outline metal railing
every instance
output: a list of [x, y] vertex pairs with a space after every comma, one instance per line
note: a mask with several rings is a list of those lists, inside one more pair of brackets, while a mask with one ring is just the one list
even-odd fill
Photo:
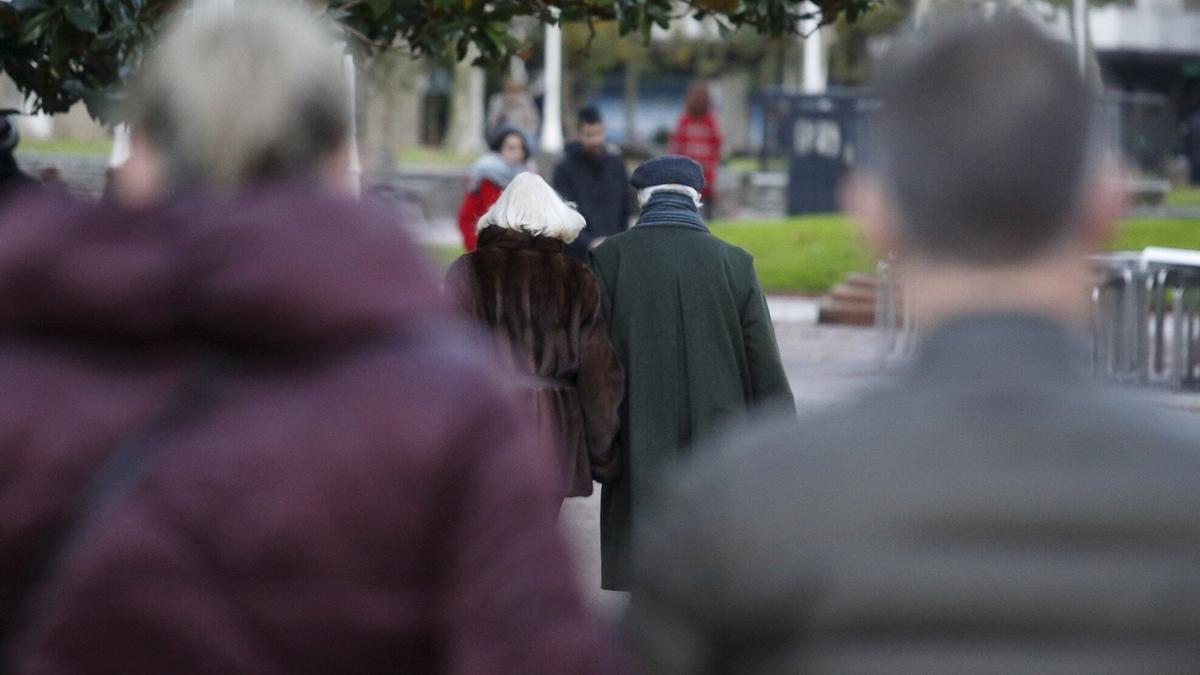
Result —
[[1121, 252], [1091, 257], [1097, 277], [1093, 283], [1092, 362], [1096, 371], [1118, 381], [1140, 384], [1163, 383], [1179, 388], [1194, 386], [1200, 381], [1200, 252], [1151, 248], [1141, 252]]
[[877, 356], [880, 367], [885, 369], [893, 358], [910, 356], [915, 350], [917, 342], [917, 327], [911, 294], [907, 292], [895, 258], [890, 257], [877, 263], [877, 275], [878, 279], [875, 312], [875, 325], [878, 333]]
[[[1140, 252], [1128, 251], [1093, 256], [1092, 317], [1090, 329], [1092, 366], [1095, 371], [1117, 381], [1134, 384], [1161, 384], [1179, 388], [1200, 386], [1200, 251], [1152, 248]], [[879, 279], [874, 321], [878, 335], [877, 354], [880, 367], [886, 367], [892, 360], [909, 356], [915, 349], [920, 337], [913, 307], [915, 299], [907, 292], [895, 259], [879, 261], [877, 269]]]

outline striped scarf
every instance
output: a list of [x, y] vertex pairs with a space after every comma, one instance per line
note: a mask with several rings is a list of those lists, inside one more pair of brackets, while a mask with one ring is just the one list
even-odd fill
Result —
[[653, 195], [642, 207], [641, 213], [636, 224], [637, 227], [652, 226], [677, 226], [709, 232], [691, 197], [682, 194], [666, 192], [660, 192]]

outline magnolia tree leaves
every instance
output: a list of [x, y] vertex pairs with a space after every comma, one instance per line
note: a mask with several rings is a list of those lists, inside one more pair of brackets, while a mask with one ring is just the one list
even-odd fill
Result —
[[[812, 17], [809, 8], [817, 6], [822, 24], [843, 17], [852, 22], [884, 0], [815, 0], [813, 5], [797, 0], [566, 0], [559, 1], [473, 0], [327, 0], [307, 3], [338, 23], [352, 51], [365, 59], [402, 42], [415, 54], [466, 56], [471, 45], [476, 45], [481, 63], [499, 63], [526, 45], [510, 28], [516, 18], [532, 18], [542, 22], [615, 22], [621, 34], [639, 33], [647, 39], [653, 26], [667, 27], [672, 19], [690, 15], [700, 20], [711, 15], [726, 32], [745, 27], [773, 36], [799, 32], [803, 21]], [[0, 67], [32, 101], [33, 109], [51, 113], [63, 112], [79, 100], [85, 101], [92, 116], [111, 122], [121, 87], [137, 68], [145, 48], [162, 27], [165, 18], [176, 6], [188, 6], [189, 0], [0, 0]]]

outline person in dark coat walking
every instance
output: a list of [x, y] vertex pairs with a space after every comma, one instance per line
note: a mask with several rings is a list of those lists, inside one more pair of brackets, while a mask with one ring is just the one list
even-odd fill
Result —
[[587, 266], [563, 254], [564, 243], [573, 240], [584, 226], [583, 217], [563, 202], [541, 177], [527, 172], [516, 177], [480, 222], [479, 248], [453, 262], [447, 274], [447, 293], [493, 340], [503, 370], [517, 375], [518, 386], [525, 394], [529, 418], [535, 419], [546, 444], [556, 448], [564, 496], [590, 496], [594, 479], [606, 483], [617, 476], [620, 466], [614, 444], [619, 424], [618, 408], [623, 395], [623, 375], [613, 351], [601, 313], [597, 281]]
[[385, 212], [341, 194], [350, 118], [340, 64], [323, 28], [297, 5], [256, 2], [190, 12], [171, 26], [133, 92], [131, 155], [115, 186], [123, 206], [29, 197], [0, 217], [0, 512], [0, 631], [7, 673], [596, 673], [623, 672], [622, 659], [584, 609], [557, 524], [559, 481], [503, 374], [443, 299], [422, 255]]
[[567, 253], [585, 263], [588, 259], [588, 251], [601, 243], [608, 237], [628, 229], [632, 203], [628, 175], [623, 158], [608, 151], [605, 134], [605, 126], [598, 110], [590, 105], [580, 110], [578, 117], [578, 140], [567, 145], [564, 158], [554, 170], [553, 186], [565, 199], [573, 203], [586, 220], [586, 227], [574, 241], [567, 246]]
[[781, 361], [768, 308], [749, 254], [712, 236], [698, 213], [699, 193], [705, 183], [699, 165], [684, 156], [664, 156], [644, 162], [633, 174], [631, 184], [640, 190], [642, 212], [634, 229], [610, 238], [593, 252], [592, 266], [601, 286], [604, 314], [619, 358], [627, 373], [619, 443], [624, 471], [616, 481], [603, 487], [601, 512], [602, 586], [613, 591], [628, 589], [627, 565], [634, 521], [640, 517], [659, 482], [669, 479], [672, 465], [707, 434], [755, 409], [775, 405], [794, 410], [793, 398]]
[[1103, 134], [1097, 108], [1067, 46], [1026, 20], [1005, 16], [991, 23], [922, 35], [916, 52], [894, 54], [893, 72], [876, 90], [882, 99], [869, 165], [847, 190], [847, 199], [878, 251], [900, 251], [906, 288], [924, 335], [914, 364], [880, 389], [815, 416], [767, 423], [732, 434], [682, 475], [646, 527], [656, 535], [640, 547], [628, 630], [650, 673], [892, 673], [1200, 673], [1200, 565], [1200, 420], [1096, 382], [1087, 370], [1090, 272], [1085, 254], [1101, 245], [1120, 212], [1121, 188], [1117, 172], [1098, 161]]

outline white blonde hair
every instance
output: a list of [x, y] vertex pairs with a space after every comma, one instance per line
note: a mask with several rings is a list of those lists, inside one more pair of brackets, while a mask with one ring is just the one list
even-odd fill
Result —
[[136, 132], [143, 134], [165, 161], [169, 185], [179, 187], [194, 184], [229, 188], [289, 174], [315, 172], [346, 143], [350, 122], [349, 96], [339, 59], [324, 25], [295, 2], [242, 0], [220, 6], [209, 5], [175, 15], [161, 42], [147, 55], [130, 97], [129, 123]]
[[701, 196], [699, 192], [692, 187], [679, 184], [663, 184], [649, 187], [643, 189], [638, 192], [638, 198], [639, 204], [644, 205], [655, 194], [661, 192], [665, 192], [681, 194], [690, 197], [698, 209], [701, 205]]
[[539, 175], [524, 171], [513, 178], [495, 203], [477, 222], [477, 230], [481, 231], [490, 226], [555, 238], [567, 243], [574, 241], [587, 223], [582, 215], [566, 202]]

